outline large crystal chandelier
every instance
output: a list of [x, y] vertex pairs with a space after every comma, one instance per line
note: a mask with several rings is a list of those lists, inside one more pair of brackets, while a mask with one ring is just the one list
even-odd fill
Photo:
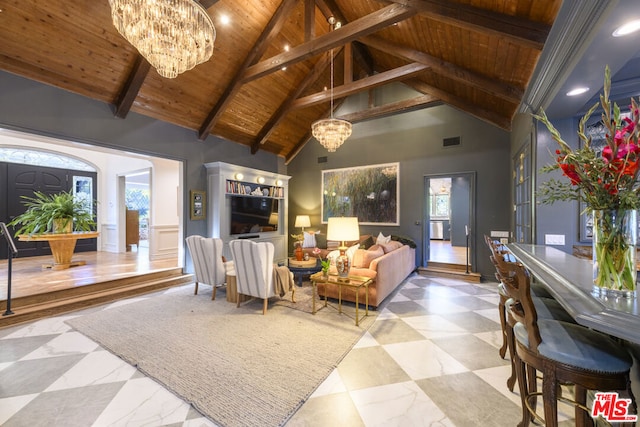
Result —
[[[334, 63], [333, 48], [330, 52], [331, 73], [330, 82], [330, 118], [318, 120], [312, 124], [312, 134], [320, 143], [324, 147], [330, 152], [335, 152], [352, 133], [352, 126], [350, 122], [333, 117], [334, 104], [333, 99], [334, 73]], [[335, 23], [337, 25], [334, 17], [330, 17], [329, 22], [332, 27]]]
[[216, 34], [213, 24], [205, 9], [197, 1], [191, 0], [109, 0], [114, 26], [164, 78], [175, 78], [178, 74], [191, 69], [211, 57]]

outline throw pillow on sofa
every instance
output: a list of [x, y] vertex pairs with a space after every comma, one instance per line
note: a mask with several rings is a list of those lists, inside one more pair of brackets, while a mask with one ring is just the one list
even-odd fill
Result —
[[358, 268], [369, 268], [371, 261], [384, 255], [382, 247], [376, 245], [376, 248], [367, 250], [363, 249], [359, 249], [355, 252], [352, 263], [353, 267]]
[[363, 249], [368, 249], [372, 246], [375, 245], [376, 241], [374, 237], [372, 235], [368, 235], [368, 237], [360, 242], [360, 248]]
[[403, 246], [401, 242], [395, 241], [391, 241], [389, 242], [384, 244], [380, 244], [385, 254], [393, 251]]
[[303, 231], [303, 240], [302, 247], [305, 248], [314, 248], [317, 246], [316, 241], [315, 235], [314, 233], [310, 233], [305, 231], [304, 233]]
[[378, 245], [387, 243], [391, 241], [391, 236], [384, 236], [381, 231], [377, 237], [376, 242]]

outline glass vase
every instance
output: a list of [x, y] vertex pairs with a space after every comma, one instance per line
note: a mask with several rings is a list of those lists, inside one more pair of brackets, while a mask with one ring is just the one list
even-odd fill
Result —
[[593, 293], [599, 296], [632, 298], [636, 298], [636, 254], [637, 222], [635, 210], [593, 210], [593, 276], [594, 284]]

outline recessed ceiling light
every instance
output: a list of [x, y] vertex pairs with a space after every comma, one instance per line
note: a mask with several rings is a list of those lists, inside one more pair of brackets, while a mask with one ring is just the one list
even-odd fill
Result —
[[630, 34], [639, 30], [640, 30], [640, 20], [635, 20], [624, 24], [616, 29], [612, 34], [615, 37], [621, 37]]
[[584, 93], [588, 91], [590, 89], [586, 87], [578, 87], [580, 88], [576, 88], [566, 93], [567, 96], [576, 96]]
[[223, 14], [221, 15], [220, 16], [220, 21], [222, 25], [228, 25], [230, 23], [230, 19], [228, 15]]

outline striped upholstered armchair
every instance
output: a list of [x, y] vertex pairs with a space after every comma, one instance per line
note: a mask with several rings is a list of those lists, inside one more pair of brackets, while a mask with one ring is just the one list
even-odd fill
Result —
[[[274, 245], [270, 242], [255, 242], [248, 239], [234, 240], [229, 243], [235, 267], [238, 294], [247, 295], [265, 300], [264, 301], [263, 314], [266, 314], [268, 302], [268, 298], [276, 296], [276, 290], [274, 284]], [[238, 298], [237, 306], [240, 306], [240, 298]]]
[[223, 246], [222, 240], [218, 238], [207, 238], [197, 235], [193, 235], [186, 238], [187, 246], [194, 266], [195, 274], [195, 289], [194, 294], [197, 294], [199, 283], [207, 284], [213, 287], [212, 296], [213, 301], [216, 295], [216, 288], [225, 284], [226, 279], [225, 270], [225, 263], [222, 256]]

